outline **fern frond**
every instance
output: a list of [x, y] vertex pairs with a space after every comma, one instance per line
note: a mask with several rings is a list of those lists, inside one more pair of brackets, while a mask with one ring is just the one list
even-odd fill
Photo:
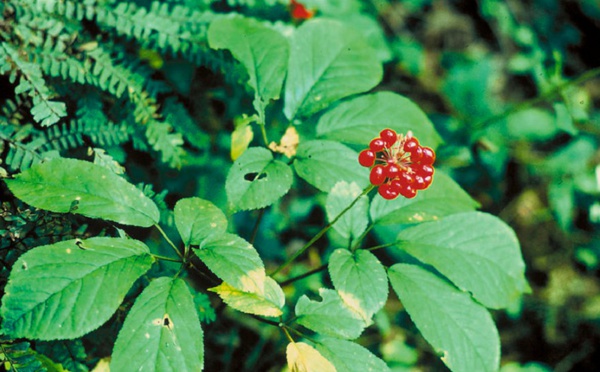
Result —
[[75, 148], [85, 145], [94, 145], [102, 147], [109, 147], [121, 144], [130, 140], [130, 129], [125, 123], [119, 124], [108, 122], [78, 120], [74, 120], [69, 123], [53, 127], [43, 132], [44, 144], [38, 147], [41, 152], [45, 152], [53, 150], [66, 150]]
[[199, 149], [206, 148], [209, 144], [209, 137], [193, 120], [185, 107], [174, 98], [170, 98], [165, 101], [162, 112], [167, 122], [171, 123], [176, 131], [182, 134], [187, 141], [194, 147]]
[[153, 149], [161, 153], [161, 160], [166, 163], [175, 168], [180, 168], [182, 164], [182, 159], [185, 155], [185, 151], [182, 147], [183, 143], [183, 139], [180, 133], [173, 132], [172, 126], [167, 123], [152, 120], [148, 125], [145, 133], [149, 144], [151, 145]]
[[7, 366], [9, 371], [30, 372], [43, 372], [47, 371], [38, 357], [40, 355], [33, 350], [32, 350], [28, 342], [13, 342], [0, 340], [0, 361]]
[[50, 100], [53, 94], [47, 86], [42, 76], [42, 72], [39, 66], [24, 59], [16, 48], [6, 42], [1, 42], [0, 48], [0, 73], [5, 73], [10, 70], [9, 79], [13, 84], [20, 75], [19, 83], [15, 90], [15, 94], [26, 94], [32, 97], [33, 103], [31, 110], [34, 119], [43, 126], [49, 126], [54, 124], [67, 114], [65, 103]]

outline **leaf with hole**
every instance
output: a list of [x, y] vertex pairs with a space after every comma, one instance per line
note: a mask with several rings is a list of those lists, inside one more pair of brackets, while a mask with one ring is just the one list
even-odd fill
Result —
[[202, 371], [204, 363], [204, 354], [203, 333], [190, 291], [183, 280], [161, 277], [152, 281], [137, 298], [133, 306], [129, 312], [120, 331], [113, 350], [110, 366], [111, 371]]
[[263, 148], [253, 147], [247, 150], [234, 162], [228, 173], [225, 186], [226, 191], [230, 206], [235, 211], [257, 209], [265, 207], [272, 204], [288, 192], [292, 184], [293, 176], [291, 169], [287, 164], [275, 159], [270, 151]]
[[75, 239], [35, 248], [22, 255], [13, 266], [3, 298], [0, 313], [3, 319], [2, 329], [9, 337], [48, 340], [78, 338], [98, 328], [112, 316], [133, 284], [139, 277], [150, 269], [153, 259], [146, 245], [136, 240], [120, 238], [97, 237], [84, 240]]
[[16, 197], [34, 207], [60, 213], [71, 213], [80, 214], [88, 217], [104, 219], [127, 225], [146, 227], [151, 226], [159, 221], [160, 214], [158, 209], [152, 200], [145, 196], [143, 192], [108, 169], [102, 166], [88, 162], [74, 159], [59, 158], [35, 165], [19, 174], [13, 179], [5, 179], [6, 184]]
[[497, 371], [499, 367], [500, 353], [500, 342], [498, 332], [490, 314], [483, 306], [474, 301], [468, 294], [457, 289], [442, 279], [418, 266], [406, 264], [396, 264], [390, 268], [388, 273], [389, 279], [402, 304], [423, 336], [433, 347], [446, 365], [454, 372], [471, 372], [475, 371], [488, 372]]

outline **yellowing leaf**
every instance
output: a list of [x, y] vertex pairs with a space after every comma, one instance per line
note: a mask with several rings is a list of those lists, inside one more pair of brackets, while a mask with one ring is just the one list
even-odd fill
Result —
[[265, 282], [265, 293], [263, 294], [242, 291], [224, 282], [220, 286], [208, 289], [218, 294], [226, 304], [239, 311], [246, 313], [263, 316], [273, 317], [277, 317], [283, 314], [282, 310], [285, 300], [283, 292], [276, 282], [268, 276]]
[[294, 127], [288, 127], [286, 131], [282, 137], [279, 145], [272, 141], [269, 145], [269, 149], [275, 152], [281, 153], [288, 157], [288, 158], [292, 158], [296, 153], [297, 148], [299, 143], [299, 137], [298, 133]]
[[307, 344], [302, 342], [295, 343], [293, 342], [287, 345], [286, 353], [288, 365], [290, 372], [336, 372], [336, 368], [314, 348]]
[[231, 159], [235, 160], [244, 153], [253, 139], [254, 135], [251, 126], [249, 125], [251, 121], [247, 118], [243, 118], [241, 122], [236, 123], [236, 129], [232, 132], [231, 143]]

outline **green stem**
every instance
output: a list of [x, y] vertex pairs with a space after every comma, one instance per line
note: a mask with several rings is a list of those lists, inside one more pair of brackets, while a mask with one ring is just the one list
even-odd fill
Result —
[[258, 232], [258, 229], [263, 217], [265, 210], [264, 208], [260, 210], [252, 232], [251, 235], [249, 242], [250, 244], [254, 244], [255, 239]]
[[269, 143], [265, 127], [264, 123], [262, 124], [259, 123], [259, 126], [261, 130], [262, 137], [266, 147], [269, 147]]
[[370, 224], [365, 230], [359, 237], [355, 242], [354, 246], [351, 248], [351, 252], [355, 252], [359, 247], [362, 241], [370, 231], [374, 228], [374, 224]]
[[375, 188], [375, 186], [371, 185], [364, 189], [362, 193], [356, 198], [343, 210], [328, 224], [322, 229], [308, 242], [285, 262], [281, 265], [274, 271], [269, 276], [273, 276], [291, 264], [294, 260], [300, 256], [316, 242], [320, 238], [347, 212], [365, 195]]
[[545, 101], [555, 96], [568, 87], [578, 85], [586, 81], [594, 78], [600, 75], [600, 67], [587, 71], [575, 79], [556, 86], [547, 92], [537, 97], [520, 103], [513, 106], [499, 114], [490, 117], [482, 121], [478, 122], [474, 125], [475, 128], [480, 129], [494, 122], [502, 119], [514, 113], [531, 107], [537, 104]]
[[290, 284], [294, 282], [305, 278], [319, 272], [324, 270], [327, 268], [327, 264], [324, 264], [303, 274], [288, 279], [280, 283], [279, 282], [280, 286], [285, 286]]
[[155, 258], [161, 260], [173, 262], [182, 263], [184, 262], [182, 260], [168, 257], [154, 254], [150, 254]]
[[184, 260], [184, 256], [182, 254], [160, 226], [161, 225], [155, 224], [153, 225], [156, 227], [163, 237], [172, 248], [179, 257], [183, 260]]
[[383, 244], [381, 245], [376, 246], [369, 248], [368, 248], [365, 250], [372, 251], [376, 250], [393, 246], [401, 242], [399, 241], [395, 241], [397, 242]]

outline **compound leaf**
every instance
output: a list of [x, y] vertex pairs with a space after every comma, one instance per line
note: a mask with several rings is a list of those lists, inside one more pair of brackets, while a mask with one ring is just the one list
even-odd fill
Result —
[[373, 354], [370, 351], [354, 342], [327, 337], [320, 340], [316, 348], [325, 358], [333, 363], [337, 371], [352, 372], [376, 371], [379, 372], [389, 372], [390, 370], [384, 361]]
[[156, 204], [133, 185], [103, 166], [80, 160], [61, 158], [57, 158], [34, 166], [15, 176], [15, 179], [5, 179], [6, 183], [15, 196], [34, 207], [60, 213], [70, 212], [94, 218], [99, 218], [127, 225], [146, 227], [151, 226], [159, 221], [160, 214]]
[[291, 186], [293, 178], [292, 171], [288, 165], [278, 160], [273, 159], [272, 153], [264, 148], [254, 147], [245, 151], [234, 163], [230, 169], [226, 181], [225, 188], [230, 205], [233, 210], [247, 210], [263, 208], [273, 203], [287, 193]]
[[428, 189], [418, 192], [417, 196], [411, 199], [400, 197], [393, 200], [385, 200], [378, 194], [373, 198], [370, 209], [370, 214], [373, 221], [377, 224], [402, 224], [417, 223], [437, 220], [449, 215], [457, 213], [471, 211], [479, 207], [479, 203], [475, 201], [451, 178], [440, 171], [436, 171], [432, 184]]
[[319, 288], [319, 294], [322, 298], [322, 302], [312, 301], [305, 295], [299, 298], [295, 308], [298, 323], [318, 333], [340, 338], [353, 339], [358, 337], [362, 332], [366, 324], [361, 317], [346, 306], [337, 292], [329, 289]]
[[369, 90], [379, 83], [382, 77], [382, 67], [374, 51], [364, 40], [361, 35], [337, 21], [324, 19], [319, 19], [306, 22], [296, 30], [292, 38], [285, 92], [285, 101], [284, 112], [287, 118], [291, 120], [295, 117], [306, 117], [323, 109], [333, 102], [344, 97]]
[[488, 372], [497, 371], [499, 366], [500, 352], [500, 342], [496, 327], [488, 311], [481, 305], [475, 302], [467, 293], [460, 291], [442, 279], [418, 266], [406, 264], [396, 264], [389, 269], [388, 275], [393, 288], [405, 308], [424, 337], [433, 347], [446, 365], [454, 372], [470, 372], [475, 371]]
[[214, 274], [232, 286], [245, 292], [258, 293], [264, 293], [265, 285], [266, 275], [263, 263], [255, 248], [249, 243], [237, 235], [226, 233], [216, 235], [210, 235], [200, 243], [199, 248], [193, 250], [195, 253]]
[[336, 290], [347, 306], [355, 311], [362, 316], [365, 322], [370, 322], [372, 316], [383, 307], [388, 295], [388, 287], [387, 276], [384, 267], [380, 262], [371, 252], [364, 250], [358, 250], [353, 253], [345, 249], [337, 249], [332, 254], [329, 259], [328, 267], [331, 279]]
[[479, 212], [467, 212], [451, 215], [438, 221], [421, 224], [402, 231], [398, 237], [398, 246], [421, 261], [432, 266], [463, 290], [471, 292], [475, 298], [485, 306], [493, 308], [502, 308], [511, 305], [528, 287], [524, 274], [525, 266], [521, 255], [519, 243], [513, 230], [495, 216]]
[[152, 281], [138, 297], [126, 318], [115, 344], [110, 365], [111, 371], [201, 371], [204, 363], [204, 356], [203, 333], [194, 304], [193, 298], [184, 280], [162, 277]]
[[319, 120], [317, 127], [317, 135], [323, 137], [350, 143], [366, 145], [374, 138], [378, 136], [382, 128], [390, 128], [399, 133], [406, 133], [410, 130], [419, 140], [422, 145], [435, 148], [443, 141], [429, 119], [417, 105], [407, 98], [392, 92], [379, 92], [373, 94], [365, 95], [343, 102], [323, 115]]
[[361, 188], [365, 188], [369, 183], [369, 173], [367, 169], [359, 165], [358, 160], [358, 153], [338, 142], [322, 140], [305, 141], [299, 144], [294, 165], [297, 174], [309, 183], [322, 191], [329, 192], [338, 181], [345, 181], [349, 183], [356, 182]]
[[225, 233], [227, 226], [227, 219], [221, 210], [209, 201], [198, 198], [186, 198], [178, 201], [174, 208], [174, 218], [177, 229], [185, 245], [198, 245], [207, 235]]
[[78, 338], [98, 328], [112, 316], [137, 278], [148, 271], [153, 261], [147, 246], [136, 240], [120, 238], [97, 237], [84, 240], [75, 239], [35, 248], [22, 255], [14, 265], [9, 278], [0, 312], [2, 316], [2, 330], [13, 338], [23, 337], [31, 339], [49, 340]]

